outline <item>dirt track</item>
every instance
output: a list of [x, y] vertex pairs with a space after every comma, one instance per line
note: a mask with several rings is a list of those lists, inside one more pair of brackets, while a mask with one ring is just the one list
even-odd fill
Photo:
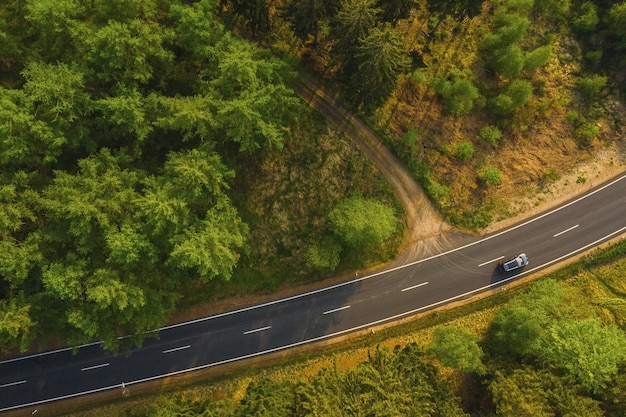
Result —
[[372, 129], [346, 109], [344, 105], [329, 94], [313, 80], [303, 77], [300, 83], [294, 85], [294, 89], [303, 99], [330, 119], [349, 135], [381, 172], [392, 187], [405, 212], [406, 222], [406, 229], [401, 252], [394, 262], [398, 264], [413, 261], [437, 248], [432, 247], [440, 239], [432, 239], [451, 229], [434, 207], [420, 186], [400, 161], [381, 143], [376, 134]]

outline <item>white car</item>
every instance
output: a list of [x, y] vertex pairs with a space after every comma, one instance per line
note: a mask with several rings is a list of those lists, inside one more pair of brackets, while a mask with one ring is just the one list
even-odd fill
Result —
[[505, 261], [500, 261], [498, 264], [498, 268], [501, 273], [505, 273], [522, 267], [526, 266], [529, 262], [528, 258], [526, 254], [522, 253]]

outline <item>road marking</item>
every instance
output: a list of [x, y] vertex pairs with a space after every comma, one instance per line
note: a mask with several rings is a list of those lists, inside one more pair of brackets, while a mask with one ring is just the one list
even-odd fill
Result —
[[493, 259], [482, 263], [477, 266], [480, 267], [481, 267], [485, 265], [490, 264], [496, 261], [500, 260], [504, 258], [504, 256], [499, 256], [501, 257], [495, 258]]
[[402, 289], [401, 292], [407, 291], [410, 290], [423, 286], [429, 284], [429, 282], [424, 282], [413, 286]]
[[272, 326], [267, 326], [265, 327], [264, 327], [252, 330], [247, 331], [243, 333], [245, 335], [254, 333], [259, 332], [270, 329], [271, 327]]
[[179, 347], [162, 351], [163, 354], [165, 354], [181, 350], [187, 349], [191, 347], [191, 345], [187, 345], [185, 346]]
[[579, 225], [579, 224], [576, 225], [571, 227], [565, 230], [560, 232], [553, 235], [553, 237], [557, 237], [570, 231], [580, 226]]
[[23, 381], [19, 381], [5, 384], [1, 385], [0, 384], [0, 388], [4, 388], [14, 386], [23, 384], [27, 382], [27, 380], [21, 380]]
[[346, 309], [350, 308], [351, 306], [349, 305], [347, 306], [345, 306], [331, 310], [327, 311], [323, 313], [324, 315], [329, 314], [340, 311]]
[[95, 369], [109, 366], [111, 364], [109, 363], [104, 363], [106, 364], [102, 364], [89, 367], [83, 368], [82, 367], [81, 371], [86, 371]]
[[[499, 286], [504, 283], [508, 282], [560, 261], [592, 247], [612, 237], [626, 232], [626, 226], [599, 239], [560, 257], [514, 276], [499, 281], [497, 285], [488, 285], [442, 300], [415, 309], [339, 331], [260, 351], [235, 357], [162, 374], [138, 379], [133, 381], [125, 382], [126, 386], [138, 384], [179, 375], [204, 369], [264, 355], [296, 347], [315, 342], [334, 338], [352, 332], [411, 315], [460, 299]], [[84, 391], [7, 407], [0, 408], [0, 412], [4, 412], [41, 404], [73, 398], [119, 388], [119, 384], [117, 384]]]

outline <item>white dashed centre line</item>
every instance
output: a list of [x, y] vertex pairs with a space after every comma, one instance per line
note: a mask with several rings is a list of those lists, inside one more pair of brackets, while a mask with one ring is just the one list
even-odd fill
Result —
[[267, 326], [265, 327], [264, 327], [252, 330], [247, 331], [243, 333], [245, 335], [254, 333], [259, 332], [270, 329], [271, 327], [272, 326]]
[[0, 388], [4, 388], [14, 386], [23, 384], [27, 382], [27, 380], [21, 380], [23, 381], [19, 381], [5, 384], [1, 385], [0, 384]]
[[553, 237], [557, 237], [570, 231], [578, 227], [579, 227], [578, 223], [577, 225], [571, 227], [565, 230], [560, 232], [553, 235]]
[[165, 354], [173, 352], [182, 350], [187, 349], [191, 347], [191, 345], [187, 345], [185, 346], [179, 347], [162, 351], [163, 354]]
[[425, 282], [409, 287], [405, 288], [401, 290], [402, 292], [411, 290], [425, 285], [429, 284], [429, 282]]
[[81, 371], [86, 371], [101, 368], [106, 367], [110, 365], [110, 363], [104, 363], [106, 364], [102, 364], [89, 367], [83, 368], [82, 367]]
[[500, 256], [500, 257], [484, 262], [478, 265], [480, 267], [484, 266], [488, 264], [490, 264], [496, 261], [500, 260], [504, 258], [504, 256]]
[[351, 307], [350, 305], [346, 306], [345, 306], [331, 310], [327, 311], [323, 313], [324, 315], [329, 314], [343, 310], [347, 309]]

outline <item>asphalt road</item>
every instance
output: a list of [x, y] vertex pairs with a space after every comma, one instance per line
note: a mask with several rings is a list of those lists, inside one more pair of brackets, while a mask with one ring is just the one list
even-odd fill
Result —
[[[448, 236], [446, 243], [451, 248], [443, 253], [327, 288], [160, 329], [160, 340], [147, 340], [142, 348], [132, 351], [131, 356], [106, 354], [98, 344], [84, 345], [74, 354], [68, 349], [21, 357], [0, 362], [0, 413], [11, 410], [123, 387], [218, 365], [330, 338], [400, 318], [487, 290], [566, 259], [610, 239], [626, 234], [626, 175], [622, 175], [571, 202], [503, 231], [480, 238], [457, 234]], [[522, 252], [529, 256], [529, 266], [508, 275], [501, 275], [496, 268], [498, 260]]]

